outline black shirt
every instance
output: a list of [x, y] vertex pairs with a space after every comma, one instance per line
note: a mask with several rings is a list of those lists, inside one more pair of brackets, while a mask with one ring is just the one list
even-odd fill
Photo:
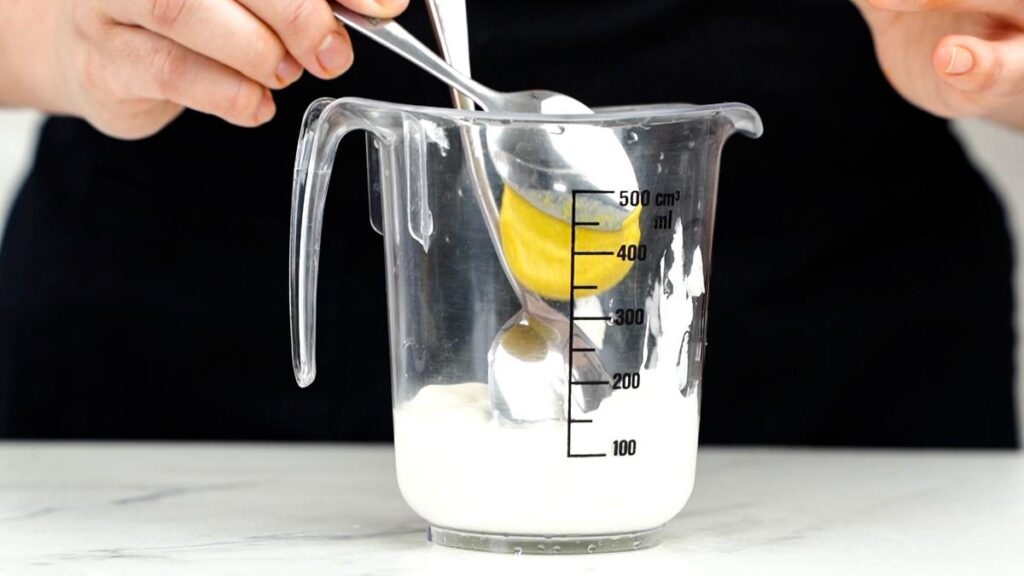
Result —
[[[568, 1], [470, 2], [475, 76], [499, 90], [545, 87], [575, 96], [592, 106], [635, 103], [744, 101], [762, 113], [767, 129], [762, 141], [733, 140], [726, 146], [719, 193], [701, 429], [704, 442], [928, 446], [1015, 446], [1010, 242], [1002, 209], [991, 190], [968, 162], [946, 123], [908, 105], [887, 85], [876, 63], [868, 30], [849, 1]], [[295, 386], [290, 365], [286, 271], [292, 166], [301, 114], [314, 97], [355, 95], [398, 102], [448, 106], [448, 90], [423, 72], [358, 36], [356, 65], [333, 83], [306, 79], [278, 95], [279, 115], [268, 126], [248, 131], [190, 111], [150, 140], [125, 143], [102, 136], [81, 120], [51, 118], [44, 127], [35, 164], [14, 206], [0, 254], [0, 435], [11, 437], [286, 439], [386, 440], [391, 437], [390, 396], [382, 241], [367, 224], [363, 142], [349, 136], [339, 150], [331, 196], [349, 195], [348, 210], [328, 201], [320, 281], [318, 382], [305, 391]], [[400, 21], [425, 41], [432, 41], [422, 6], [414, 3]], [[365, 327], [357, 339], [341, 331], [346, 322]]]

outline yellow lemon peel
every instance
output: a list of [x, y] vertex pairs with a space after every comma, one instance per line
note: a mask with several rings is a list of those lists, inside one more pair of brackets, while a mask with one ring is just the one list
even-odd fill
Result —
[[[545, 298], [563, 301], [569, 300], [572, 228], [568, 222], [555, 218], [533, 206], [510, 187], [505, 186], [499, 220], [502, 245], [508, 265], [516, 279], [532, 291]], [[615, 286], [626, 276], [634, 263], [614, 256], [577, 256], [574, 283], [578, 286], [597, 286], [597, 290], [576, 290], [576, 298], [599, 294]], [[604, 231], [588, 227], [577, 227], [575, 251], [580, 252], [616, 252], [624, 245], [637, 244], [640, 240], [639, 216], [641, 211], [638, 207], [624, 222], [620, 230]]]

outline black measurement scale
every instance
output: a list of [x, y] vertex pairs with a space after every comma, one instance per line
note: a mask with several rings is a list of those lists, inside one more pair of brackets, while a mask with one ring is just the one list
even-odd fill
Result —
[[620, 372], [613, 375], [612, 380], [588, 381], [577, 381], [573, 379], [574, 353], [596, 353], [594, 348], [575, 348], [576, 321], [602, 321], [615, 326], [643, 326], [646, 322], [646, 313], [643, 308], [619, 309], [606, 316], [577, 316], [575, 310], [576, 292], [581, 291], [600, 291], [601, 285], [576, 285], [576, 267], [578, 258], [610, 257], [632, 262], [644, 261], [647, 257], [647, 245], [641, 242], [621, 245], [617, 251], [603, 251], [577, 250], [577, 228], [582, 227], [598, 227], [599, 222], [577, 220], [577, 196], [582, 195], [618, 195], [619, 206], [636, 208], [653, 204], [661, 210], [652, 215], [650, 223], [653, 231], [672, 230], [675, 216], [674, 210], [681, 197], [680, 191], [652, 195], [649, 191], [573, 190], [571, 213], [569, 321], [572, 333], [569, 341], [570, 350], [568, 361], [568, 400], [566, 454], [568, 458], [598, 458], [610, 456], [632, 456], [636, 454], [637, 444], [635, 439], [621, 439], [612, 442], [612, 453], [575, 453], [572, 449], [572, 431], [574, 425], [593, 423], [592, 419], [574, 418], [572, 411], [574, 386], [610, 386], [614, 389], [626, 390], [640, 388], [640, 372]]

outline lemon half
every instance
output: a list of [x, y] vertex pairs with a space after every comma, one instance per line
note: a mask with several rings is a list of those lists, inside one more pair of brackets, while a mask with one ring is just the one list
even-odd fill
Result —
[[[504, 189], [499, 219], [501, 240], [507, 262], [516, 279], [532, 291], [545, 298], [563, 301], [569, 300], [572, 256], [572, 227], [569, 223], [551, 216], [533, 206], [515, 191], [506, 185]], [[621, 228], [613, 231], [602, 231], [587, 227], [577, 227], [575, 252], [611, 252], [612, 255], [576, 255], [574, 278], [576, 286], [597, 286], [597, 290], [576, 290], [576, 298], [599, 294], [615, 286], [626, 276], [634, 263], [615, 256], [623, 245], [637, 244], [640, 240], [639, 207], [625, 219]]]

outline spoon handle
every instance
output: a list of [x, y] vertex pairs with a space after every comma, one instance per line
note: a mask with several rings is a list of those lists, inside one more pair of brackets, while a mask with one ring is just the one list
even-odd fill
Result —
[[[461, 135], [466, 154], [469, 175], [472, 180], [472, 188], [477, 199], [493, 247], [511, 288], [525, 309], [527, 303], [525, 293], [507, 263], [500, 233], [500, 216], [495, 194], [488, 178], [483, 141], [479, 130], [462, 130]], [[426, 0], [430, 20], [442, 54], [445, 60], [460, 72], [470, 75], [470, 55], [465, 0]], [[470, 110], [474, 108], [472, 100], [453, 87], [452, 92], [453, 104], [457, 109]]]
[[[471, 78], [470, 55], [467, 12], [465, 0], [425, 0], [431, 24], [442, 56], [453, 68]], [[452, 97], [455, 108], [465, 110], [473, 110], [475, 107], [473, 101], [453, 87]]]
[[394, 20], [369, 17], [357, 13], [331, 0], [330, 5], [335, 16], [338, 20], [410, 61], [448, 85], [457, 89], [471, 98], [485, 110], [493, 108], [493, 103], [500, 97], [497, 93], [458, 72], [420, 42]]

